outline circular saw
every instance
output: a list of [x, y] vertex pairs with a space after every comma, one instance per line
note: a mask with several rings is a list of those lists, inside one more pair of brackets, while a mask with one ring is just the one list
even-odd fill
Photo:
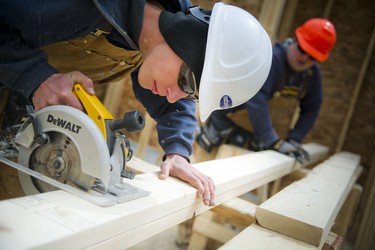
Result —
[[[19, 176], [21, 185], [26, 194], [29, 195], [62, 189], [102, 206], [108, 206], [116, 203], [134, 199], [148, 195], [149, 192], [123, 182], [122, 177], [134, 179], [134, 174], [126, 169], [126, 162], [132, 158], [132, 152], [128, 138], [119, 130], [124, 129], [130, 132], [141, 130], [144, 126], [144, 119], [141, 113], [137, 112], [126, 113], [122, 120], [114, 120], [112, 116], [97, 98], [86, 93], [80, 84], [75, 84], [73, 92], [84, 106], [86, 113], [68, 106], [58, 105], [46, 107], [35, 113], [31, 106], [27, 106], [27, 120], [21, 125], [17, 127], [17, 132], [13, 138], [6, 143], [3, 141], [0, 145], [0, 160], [5, 163], [19, 170]], [[17, 156], [17, 163], [9, 160], [9, 156]]]

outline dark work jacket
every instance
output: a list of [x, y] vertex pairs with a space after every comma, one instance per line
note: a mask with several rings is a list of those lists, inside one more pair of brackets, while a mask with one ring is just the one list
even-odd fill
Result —
[[[109, 22], [115, 28], [107, 36], [107, 40], [119, 47], [132, 50], [138, 50], [137, 43], [143, 20], [145, 0], [113, 0], [109, 1], [103, 0], [80, 0], [50, 1], [32, 0], [28, 1], [16, 0], [0, 0], [0, 83], [30, 99], [33, 92], [39, 85], [53, 74], [57, 73], [56, 69], [49, 65], [47, 56], [40, 48], [46, 45], [82, 37], [99, 28]], [[136, 76], [137, 72], [133, 72], [132, 77], [134, 94], [142, 103], [151, 116], [157, 121], [157, 126], [159, 141], [166, 154], [178, 154], [188, 158], [192, 151], [193, 136], [197, 123], [195, 112], [196, 104], [188, 100], [180, 100], [173, 104], [168, 103], [165, 97], [155, 95], [150, 91], [142, 88], [139, 84]], [[191, 4], [186, 0], [158, 0], [167, 10], [172, 12], [185, 11]]]
[[283, 43], [276, 43], [273, 47], [273, 55], [271, 69], [266, 81], [258, 93], [252, 98], [244, 104], [232, 109], [225, 110], [221, 110], [213, 112], [210, 118], [214, 122], [217, 129], [224, 130], [231, 126], [232, 123], [226, 118], [226, 114], [237, 111], [242, 109], [246, 109], [253, 129], [254, 137], [259, 145], [263, 147], [268, 147], [279, 138], [273, 126], [269, 110], [268, 102], [275, 96], [275, 93], [280, 92], [282, 96], [289, 96], [298, 100], [300, 108], [299, 118], [296, 123], [293, 129], [290, 130], [287, 137], [294, 140], [301, 142], [307, 133], [312, 127], [318, 116], [323, 97], [320, 69], [317, 62], [312, 67], [305, 71], [301, 72], [297, 72], [289, 67], [286, 57], [286, 48]]

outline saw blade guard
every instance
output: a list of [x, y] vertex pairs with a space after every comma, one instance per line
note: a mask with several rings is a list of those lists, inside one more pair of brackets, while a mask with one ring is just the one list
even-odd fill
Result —
[[[86, 191], [95, 191], [99, 193], [105, 193], [109, 184], [111, 168], [110, 163], [110, 157], [107, 144], [98, 126], [84, 113], [72, 107], [59, 105], [55, 105], [42, 109], [36, 113], [36, 117], [41, 126], [42, 132], [49, 135], [51, 141], [44, 145], [40, 145], [34, 141], [34, 131], [32, 125], [25, 123], [25, 125], [17, 135], [15, 141], [18, 146], [18, 163], [24, 166], [36, 169], [38, 164], [42, 166], [47, 175], [50, 172], [58, 173], [59, 177], [53, 175], [51, 177], [63, 182], [65, 181], [58, 178], [64, 175], [67, 170], [62, 167], [64, 164], [68, 166], [70, 175], [69, 179]], [[27, 195], [40, 193], [40, 189], [29, 175], [19, 172], [19, 177], [23, 188]], [[65, 160], [69, 158], [69, 163]], [[54, 171], [48, 171], [49, 168]]]

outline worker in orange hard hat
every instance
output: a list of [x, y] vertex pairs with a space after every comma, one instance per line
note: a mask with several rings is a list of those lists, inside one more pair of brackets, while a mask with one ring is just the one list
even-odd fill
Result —
[[[318, 18], [311, 18], [295, 30], [295, 39], [289, 38], [282, 42], [276, 43], [273, 47], [273, 54], [271, 70], [265, 83], [259, 92], [250, 100], [241, 106], [227, 110], [215, 111], [200, 130], [197, 139], [198, 144], [207, 151], [222, 143], [233, 144], [256, 151], [270, 149], [295, 157], [298, 161], [303, 162], [310, 158], [305, 150], [299, 145], [306, 135], [313, 126], [318, 116], [323, 98], [322, 89], [322, 82], [319, 63], [326, 61], [336, 42], [336, 33], [334, 25], [328, 19]], [[268, 106], [268, 101], [276, 96], [291, 97], [298, 101], [300, 109], [299, 117], [293, 128], [290, 129], [286, 138], [280, 138], [273, 125]], [[229, 118], [230, 114], [245, 109], [252, 128], [245, 127], [235, 123]]]
[[326, 61], [328, 57], [330, 52], [336, 41], [336, 32], [333, 24], [329, 20], [320, 18], [314, 18], [305, 22], [305, 24], [297, 28], [295, 33], [299, 44], [302, 50], [309, 54], [318, 61], [322, 62]]

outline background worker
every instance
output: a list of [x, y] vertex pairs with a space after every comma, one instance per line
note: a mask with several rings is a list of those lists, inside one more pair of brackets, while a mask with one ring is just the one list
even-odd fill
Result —
[[[257, 151], [261, 150], [272, 149], [294, 157], [301, 162], [309, 158], [308, 154], [302, 149], [300, 143], [316, 121], [321, 105], [323, 96], [322, 91], [322, 83], [320, 69], [318, 62], [326, 61], [336, 41], [336, 32], [334, 26], [328, 19], [314, 18], [307, 21], [295, 30], [296, 39], [287, 38], [283, 43], [278, 42], [274, 46], [272, 64], [269, 76], [260, 91], [251, 99], [244, 104], [232, 109], [216, 111], [212, 113], [204, 127], [200, 130], [197, 140], [199, 145], [209, 152], [213, 148], [225, 142]], [[268, 102], [276, 95], [296, 99], [299, 103], [300, 111], [298, 120], [285, 139], [279, 137], [273, 126], [269, 111]], [[241, 110], [246, 109], [252, 128], [252, 132], [247, 131], [237, 125], [228, 118], [228, 114]]]
[[[137, 0], [121, 1], [80, 1], [70, 0], [59, 3], [41, 3], [36, 0], [25, 3], [18, 1], [1, 1], [0, 20], [0, 82], [34, 105], [35, 111], [51, 105], [68, 105], [83, 110], [82, 106], [72, 93], [73, 84], [80, 82], [89, 94], [94, 94], [93, 83], [110, 82], [132, 72], [133, 90], [137, 98], [156, 121], [160, 144], [165, 152], [161, 166], [160, 178], [164, 179], [170, 176], [178, 177], [198, 189], [198, 197], [203, 198], [205, 205], [213, 205], [215, 188], [212, 179], [191, 166], [188, 159], [191, 154], [197, 122], [195, 114], [196, 102], [188, 99], [199, 99], [201, 119], [205, 119], [213, 110], [237, 106], [249, 99], [260, 89], [268, 74], [271, 62], [271, 46], [268, 36], [259, 23], [251, 15], [236, 7], [217, 3], [212, 12], [190, 7], [189, 1], [141, 1]], [[226, 65], [248, 68], [248, 62], [261, 64], [252, 74], [244, 73], [243, 81], [236, 81], [238, 74], [230, 71], [237, 67], [224, 68], [218, 61], [224, 61]], [[228, 85], [241, 91], [234, 94], [230, 93]], [[225, 76], [215, 73], [226, 71]], [[229, 51], [224, 48], [232, 48], [228, 57]], [[242, 66], [237, 62], [245, 62]]]

